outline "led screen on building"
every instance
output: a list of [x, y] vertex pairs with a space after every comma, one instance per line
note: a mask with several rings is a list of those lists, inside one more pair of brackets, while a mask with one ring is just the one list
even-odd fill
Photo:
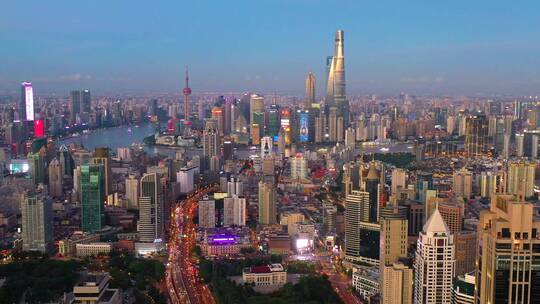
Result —
[[301, 113], [300, 116], [300, 142], [307, 142], [309, 139], [309, 114], [307, 113]]

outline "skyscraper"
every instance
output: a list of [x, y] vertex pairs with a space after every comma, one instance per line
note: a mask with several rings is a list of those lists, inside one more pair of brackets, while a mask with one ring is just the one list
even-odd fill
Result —
[[478, 237], [477, 250], [478, 254], [476, 264], [476, 282], [475, 303], [537, 303], [540, 298], [540, 234], [540, 220], [535, 217], [534, 205], [519, 199], [512, 195], [506, 194], [496, 194], [491, 196], [491, 204], [490, 209], [481, 211], [477, 231]]
[[486, 153], [488, 149], [488, 121], [485, 115], [474, 115], [466, 118], [465, 127], [465, 151], [466, 155], [471, 156], [478, 156], [482, 155]]
[[261, 181], [259, 183], [259, 198], [258, 202], [259, 206], [259, 225], [271, 225], [276, 223], [276, 210], [275, 193], [275, 189], [272, 184]]
[[32, 82], [23, 82], [21, 85], [21, 99], [19, 105], [19, 119], [22, 121], [34, 121], [34, 100]]
[[454, 273], [455, 256], [454, 239], [437, 208], [425, 224], [417, 242], [417, 247], [415, 259], [415, 289], [414, 304], [421, 304], [428, 303], [439, 304], [451, 303], [452, 280]]
[[348, 126], [349, 120], [349, 107], [346, 98], [345, 66], [344, 61], [344, 34], [343, 30], [337, 30], [335, 38], [335, 46], [334, 55], [332, 58], [329, 70], [329, 74], [327, 80], [327, 95], [326, 100], [327, 104], [334, 105], [338, 108], [344, 119], [345, 126]]
[[414, 291], [413, 270], [411, 261], [406, 259], [400, 259], [391, 266], [385, 267], [382, 274], [385, 278], [382, 286], [380, 287], [383, 294], [382, 303], [385, 304], [412, 304]]
[[105, 189], [105, 195], [108, 195], [112, 193], [112, 180], [111, 163], [111, 159], [109, 153], [109, 148], [105, 147], [96, 147], [94, 153], [92, 160], [94, 164], [102, 164], [104, 169]]
[[[189, 122], [190, 120], [190, 115], [189, 100], [189, 96], [192, 92], [190, 86], [189, 88], [189, 84], [188, 67], [186, 65], [185, 76], [185, 88], [183, 89], [184, 103], [184, 116], [185, 122]], [[200, 116], [199, 119], [201, 119]]]
[[369, 222], [374, 223], [378, 223], [379, 219], [379, 196], [381, 191], [380, 186], [380, 173], [375, 166], [375, 162], [370, 162], [368, 172], [365, 183], [365, 191], [369, 193]]
[[215, 200], [205, 197], [203, 200], [199, 201], [198, 212], [198, 222], [199, 228], [213, 228], [216, 226], [215, 205]]
[[205, 128], [203, 132], [203, 155], [205, 163], [206, 168], [211, 168], [210, 163], [213, 158], [219, 154], [218, 136], [216, 126], [217, 122], [212, 119], [208, 119], [205, 123]]
[[472, 192], [472, 173], [465, 168], [462, 169], [453, 173], [453, 190], [455, 195], [461, 197], [465, 199], [470, 199]]
[[70, 115], [70, 121], [72, 124], [76, 123], [76, 119], [78, 114], [80, 114], [81, 110], [82, 96], [82, 92], [78, 90], [73, 90], [75, 91], [71, 91]]
[[296, 156], [290, 158], [291, 168], [291, 178], [294, 179], [303, 179], [307, 178], [308, 170], [307, 161], [304, 157], [302, 153], [297, 153]]
[[32, 179], [33, 185], [36, 186], [39, 184], [44, 184], [46, 179], [46, 165], [44, 156], [39, 152], [34, 153], [30, 152], [27, 157], [29, 166], [29, 173]]
[[163, 238], [164, 228], [164, 217], [162, 187], [161, 189], [159, 177], [157, 173], [147, 173], [141, 178], [140, 185], [139, 210], [139, 239], [141, 242], [152, 243], [156, 240], [159, 240]]
[[[389, 295], [388, 300], [384, 292], [387, 283], [386, 280], [392, 278], [387, 278], [384, 276], [388, 273], [394, 273], [400, 267], [395, 265], [400, 258], [407, 258], [407, 252], [408, 225], [407, 214], [407, 207], [394, 205], [388, 205], [387, 207], [381, 210], [380, 251], [379, 261], [380, 271], [380, 285], [383, 292], [382, 297], [384, 303], [392, 304], [396, 297], [396, 296]], [[410, 274], [412, 278], [412, 270], [409, 269]], [[411, 299], [412, 299], [412, 290], [410, 290]], [[391, 289], [395, 287], [388, 286]]]
[[234, 195], [236, 196], [224, 198], [224, 218], [223, 225], [227, 227], [228, 226], [245, 226], [246, 216], [246, 198], [242, 196], [238, 196]]
[[41, 189], [34, 191], [30, 191], [24, 194], [21, 203], [22, 227], [23, 250], [28, 251], [40, 251], [46, 253], [51, 251], [54, 246], [53, 221], [52, 201], [47, 197], [45, 192]]
[[306, 93], [305, 94], [304, 109], [310, 109], [311, 105], [315, 103], [315, 76], [310, 71], [306, 79], [305, 86]]
[[105, 193], [105, 187], [104, 166], [100, 164], [92, 164], [88, 165], [80, 165], [80, 182], [81, 202], [82, 230], [85, 232], [94, 232], [102, 228], [103, 220], [103, 211], [106, 194]]
[[523, 195], [525, 199], [530, 197], [534, 194], [535, 174], [536, 165], [534, 162], [530, 162], [523, 160], [518, 161], [513, 161], [508, 164], [508, 193], [516, 195]]
[[61, 197], [63, 193], [63, 169], [60, 163], [56, 157], [49, 163], [48, 170], [48, 181], [49, 195], [53, 197]]
[[346, 258], [350, 260], [358, 260], [361, 254], [360, 225], [361, 222], [368, 222], [369, 218], [369, 193], [367, 192], [353, 190], [347, 194], [345, 201], [345, 250]]
[[125, 188], [127, 204], [127, 208], [130, 209], [138, 209], [139, 191], [139, 181], [135, 175], [129, 175], [129, 176], [125, 181]]

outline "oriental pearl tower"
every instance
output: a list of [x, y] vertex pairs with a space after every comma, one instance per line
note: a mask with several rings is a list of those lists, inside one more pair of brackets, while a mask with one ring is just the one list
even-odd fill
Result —
[[183, 89], [184, 101], [184, 122], [186, 125], [188, 124], [190, 119], [189, 114], [189, 95], [191, 95], [191, 90], [189, 87], [188, 67], [186, 65], [185, 76], [185, 88]]
[[184, 100], [184, 126], [183, 137], [190, 137], [191, 135], [191, 127], [192, 123], [190, 122], [189, 101], [189, 95], [191, 95], [191, 90], [189, 87], [188, 67], [186, 65], [185, 78], [185, 87], [182, 92], [183, 92]]

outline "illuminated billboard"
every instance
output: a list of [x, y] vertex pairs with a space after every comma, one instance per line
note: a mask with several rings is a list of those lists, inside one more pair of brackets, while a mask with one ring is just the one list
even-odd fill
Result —
[[34, 106], [33, 91], [32, 84], [29, 82], [23, 82], [22, 85], [24, 89], [25, 103], [26, 116], [26, 120], [31, 121], [35, 120], [34, 119]]
[[36, 138], [45, 136], [45, 126], [44, 120], [34, 120], [34, 137]]
[[14, 174], [15, 173], [27, 173], [29, 170], [29, 165], [27, 160], [25, 159], [12, 159], [10, 164], [9, 167], [10, 173]]
[[301, 113], [300, 116], [300, 142], [307, 142], [309, 139], [309, 114], [307, 113]]

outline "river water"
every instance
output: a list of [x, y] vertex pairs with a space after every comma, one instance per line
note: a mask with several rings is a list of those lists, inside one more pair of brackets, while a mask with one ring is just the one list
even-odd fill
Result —
[[[147, 123], [136, 126], [123, 126], [105, 129], [93, 130], [86, 134], [80, 134], [79, 136], [66, 138], [59, 140], [57, 145], [76, 143], [89, 150], [93, 150], [97, 147], [108, 147], [114, 151], [119, 147], [128, 147], [134, 144], [142, 143], [144, 138], [155, 133], [157, 128], [156, 124]], [[372, 153], [405, 152], [412, 152], [412, 144], [408, 143], [395, 143], [387, 146], [365, 146], [361, 149], [367, 154]], [[153, 147], [144, 147], [145, 151], [150, 154], [156, 154], [165, 155], [173, 157], [178, 150], [174, 148], [158, 146]], [[247, 148], [240, 148], [236, 150], [237, 157], [244, 159], [258, 152]], [[202, 155], [202, 150], [193, 148], [186, 151], [187, 156]], [[387, 152], [384, 148], [388, 148]]]

